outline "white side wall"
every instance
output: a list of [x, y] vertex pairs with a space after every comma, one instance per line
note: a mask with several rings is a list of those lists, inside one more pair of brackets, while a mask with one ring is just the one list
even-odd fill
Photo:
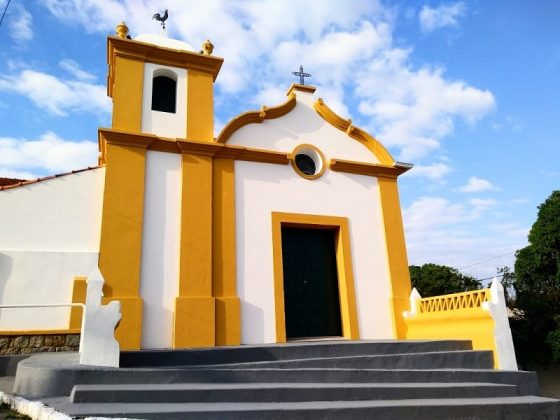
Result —
[[[97, 264], [99, 245], [105, 168], [99, 168], [18, 187], [0, 191], [0, 303], [5, 304], [44, 303], [70, 303], [74, 276], [88, 275]], [[68, 329], [70, 309], [64, 308], [58, 309], [0, 309], [0, 330]]]
[[[40, 303], [45, 304], [70, 303], [72, 299], [73, 280], [75, 276], [82, 275], [86, 276], [97, 266], [98, 258], [98, 252], [0, 251], [0, 298], [2, 303], [7, 305]], [[70, 308], [25, 308], [9, 309], [0, 309], [0, 330], [8, 331], [25, 330], [65, 329], [69, 327]]]
[[[187, 101], [186, 97], [187, 93], [187, 70], [169, 66], [158, 65], [150, 63], [144, 63], [144, 75], [141, 132], [148, 133], [164, 137], [177, 138], [185, 138], [187, 121], [186, 106]], [[170, 113], [151, 110], [152, 94], [152, 86], [154, 74], [158, 69], [164, 69], [174, 73], [177, 77], [176, 113]]]
[[142, 348], [172, 348], [174, 301], [178, 294], [179, 270], [180, 212], [181, 194], [181, 154], [176, 154], [152, 151], [148, 151], [146, 165], [142, 253], [142, 259], [140, 281], [140, 293], [143, 299]]
[[393, 338], [390, 302], [390, 287], [377, 181], [374, 177], [339, 173], [328, 170], [321, 178], [312, 181], [301, 178], [289, 164], [285, 166], [250, 162], [235, 161], [236, 205], [237, 289], [241, 300], [242, 344], [275, 343], [275, 316], [271, 212], [282, 212], [347, 217], [349, 221], [351, 247], [360, 334], [361, 339], [384, 339]]

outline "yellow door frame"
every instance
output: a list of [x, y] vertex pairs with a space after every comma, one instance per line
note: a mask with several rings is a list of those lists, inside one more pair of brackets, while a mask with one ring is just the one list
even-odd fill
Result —
[[298, 227], [316, 229], [333, 229], [335, 233], [336, 259], [337, 267], [339, 296], [342, 326], [342, 337], [349, 339], [359, 339], [359, 334], [352, 263], [348, 219], [343, 217], [290, 213], [272, 212], [272, 230], [273, 252], [275, 307], [276, 329], [276, 342], [281, 343], [287, 342], [286, 331], [284, 297], [284, 284], [282, 250], [282, 238], [281, 231], [282, 227]]

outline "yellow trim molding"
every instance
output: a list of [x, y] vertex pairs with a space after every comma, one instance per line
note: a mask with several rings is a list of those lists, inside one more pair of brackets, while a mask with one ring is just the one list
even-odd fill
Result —
[[224, 127], [216, 139], [216, 142], [223, 144], [238, 130], [246, 125], [254, 123], [261, 123], [266, 119], [273, 119], [281, 117], [290, 112], [296, 106], [296, 94], [292, 91], [288, 96], [288, 100], [284, 103], [275, 107], [270, 107], [263, 106], [260, 111], [250, 111], [241, 114], [229, 121]]
[[411, 290], [411, 286], [404, 232], [396, 178], [386, 177], [377, 177], [378, 181], [381, 210], [385, 236], [386, 251], [391, 290], [391, 304], [393, 315], [393, 325], [395, 338], [401, 339], [406, 337], [406, 327], [403, 317], [403, 312], [409, 310], [409, 298]]
[[[324, 173], [326, 169], [327, 164], [323, 154], [318, 148], [312, 145], [308, 144], [301, 144], [296, 146], [290, 155], [290, 162], [293, 168], [297, 174], [306, 179], [310, 180], [314, 180], [320, 178]], [[299, 154], [303, 154], [307, 155], [314, 161], [313, 157], [309, 155], [308, 151], [317, 156], [320, 163], [319, 169], [316, 173], [312, 175], [306, 174], [300, 170], [296, 162], [296, 156]]]
[[392, 166], [373, 164], [335, 159], [331, 159], [329, 166], [331, 170], [341, 172], [363, 175], [378, 177], [383, 177], [395, 179], [402, 174], [410, 169], [412, 166], [400, 166], [396, 165]]
[[103, 161], [106, 161], [107, 148], [107, 144], [144, 148], [148, 150], [162, 151], [172, 153], [186, 153], [194, 155], [209, 156], [238, 160], [286, 165], [290, 163], [289, 153], [257, 149], [248, 148], [240, 146], [205, 142], [199, 141], [159, 137], [152, 134], [135, 133], [119, 130], [100, 128], [98, 136], [99, 147]]
[[287, 342], [286, 333], [284, 295], [284, 286], [281, 230], [283, 226], [322, 229], [331, 229], [335, 231], [336, 253], [338, 276], [338, 283], [343, 337], [350, 339], [359, 339], [358, 319], [357, 314], [349, 232], [348, 219], [344, 217], [272, 212], [272, 230], [274, 277], [276, 329], [276, 342], [281, 343]]
[[213, 162], [212, 193], [212, 224], [213, 236], [212, 240], [213, 286], [213, 295], [216, 300], [216, 345], [239, 345], [241, 341], [241, 330], [240, 301], [237, 295], [236, 280], [236, 243], [235, 220], [235, 183], [234, 160], [225, 158], [215, 158]]
[[380, 142], [363, 130], [353, 125], [351, 119], [344, 119], [333, 111], [324, 103], [323, 99], [319, 98], [313, 104], [314, 108], [319, 115], [327, 122], [338, 129], [345, 132], [350, 137], [360, 142], [372, 152], [375, 157], [379, 160], [382, 165], [393, 166], [395, 162], [393, 158]]

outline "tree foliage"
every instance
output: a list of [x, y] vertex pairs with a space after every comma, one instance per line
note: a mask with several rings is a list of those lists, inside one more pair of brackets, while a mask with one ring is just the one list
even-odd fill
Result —
[[481, 287], [480, 282], [473, 277], [460, 273], [457, 269], [446, 266], [429, 263], [421, 266], [409, 266], [412, 285], [417, 289], [421, 296], [426, 297], [455, 293], [478, 289]]
[[560, 360], [560, 221], [560, 191], [554, 191], [547, 200], [538, 207], [538, 216], [530, 231], [528, 238], [530, 244], [516, 253], [514, 288], [515, 296], [516, 317], [512, 323], [512, 329], [517, 352], [518, 360], [523, 367], [529, 367], [539, 364], [547, 364], [552, 360]]

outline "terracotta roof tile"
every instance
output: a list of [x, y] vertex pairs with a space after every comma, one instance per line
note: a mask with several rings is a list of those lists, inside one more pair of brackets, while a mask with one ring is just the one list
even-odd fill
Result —
[[26, 180], [13, 178], [8, 178], [0, 177], [0, 187], [5, 186], [17, 184], [23, 182], [27, 181]]
[[[99, 168], [101, 166], [94, 166], [81, 169], [53, 175], [39, 178], [32, 180], [24, 180], [5, 178], [0, 178], [0, 191], [3, 190], [11, 189], [48, 180], [60, 177], [74, 174], [95, 169]], [[8, 180], [13, 182], [2, 183], [2, 180]]]

